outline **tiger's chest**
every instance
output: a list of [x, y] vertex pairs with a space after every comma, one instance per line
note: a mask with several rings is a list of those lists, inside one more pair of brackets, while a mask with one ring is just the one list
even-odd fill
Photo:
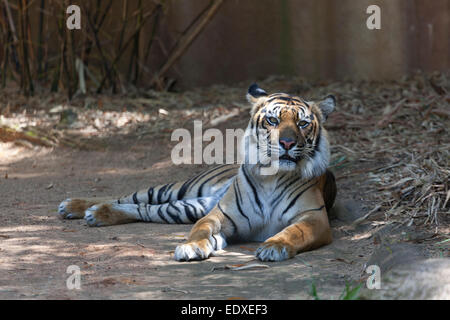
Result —
[[238, 241], [264, 241], [268, 238], [278, 233], [291, 224], [294, 219], [301, 215], [301, 212], [314, 205], [315, 200], [312, 194], [315, 186], [314, 182], [298, 184], [287, 190], [283, 189], [280, 190], [275, 188], [271, 189], [267, 188], [263, 190], [257, 188], [253, 189], [246, 189], [246, 192], [239, 192], [231, 189], [229, 193], [225, 196], [222, 207], [225, 208], [226, 213], [233, 221], [235, 225], [235, 229], [232, 238]]

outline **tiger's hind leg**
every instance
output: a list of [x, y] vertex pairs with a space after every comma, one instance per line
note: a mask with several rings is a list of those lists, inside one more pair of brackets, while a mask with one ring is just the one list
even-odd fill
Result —
[[96, 205], [107, 205], [124, 204], [122, 205], [131, 204], [161, 204], [166, 202], [179, 195], [174, 192], [169, 192], [173, 189], [176, 190], [180, 189], [179, 185], [183, 183], [179, 183], [177, 184], [163, 185], [149, 188], [151, 189], [142, 190], [126, 196], [118, 198], [111, 197], [103, 198], [86, 198], [66, 199], [59, 205], [58, 212], [63, 219], [83, 219], [87, 210]]
[[67, 199], [60, 203], [58, 209], [58, 213], [62, 219], [83, 219], [85, 215], [85, 211], [89, 208], [97, 204], [102, 203], [112, 203], [117, 202], [109, 198], [81, 198], [77, 199]]
[[[104, 209], [101, 211], [108, 212], [107, 217], [116, 215], [108, 213], [115, 211], [122, 212], [122, 215], [118, 213], [121, 218], [111, 218], [110, 224], [117, 224], [130, 219], [133, 221], [146, 221], [137, 214], [138, 218], [136, 218], [137, 206], [144, 205], [160, 205], [169, 203], [175, 201], [212, 197], [221, 197], [225, 192], [238, 169], [238, 165], [222, 165], [201, 173], [194, 177], [185, 181], [151, 187], [149, 189], [141, 190], [129, 195], [118, 198], [91, 198], [67, 199], [60, 204], [58, 210], [60, 216], [65, 219], [83, 219], [88, 209], [96, 205]], [[134, 206], [117, 207], [116, 205], [129, 205], [136, 205]], [[96, 210], [89, 210], [89, 213], [96, 212]], [[132, 210], [131, 218], [127, 217]]]
[[172, 224], [192, 224], [206, 215], [212, 210], [219, 200], [214, 197], [204, 197], [200, 198], [181, 200], [175, 200], [167, 203], [156, 205], [142, 203], [138, 204], [125, 204], [111, 203], [97, 204], [87, 209], [84, 217], [88, 225], [92, 227], [98, 227], [115, 225], [141, 221], [146, 222]]

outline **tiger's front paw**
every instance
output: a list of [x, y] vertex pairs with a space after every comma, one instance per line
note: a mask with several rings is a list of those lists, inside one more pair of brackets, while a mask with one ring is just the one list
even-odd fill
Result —
[[271, 261], [269, 262], [282, 261], [287, 260], [295, 255], [289, 245], [276, 241], [270, 241], [264, 243], [258, 248], [256, 252], [256, 256], [259, 260], [264, 261]]
[[213, 248], [211, 244], [208, 240], [200, 240], [202, 241], [191, 242], [177, 246], [175, 250], [174, 257], [175, 261], [184, 261], [203, 260], [207, 259], [214, 252]]

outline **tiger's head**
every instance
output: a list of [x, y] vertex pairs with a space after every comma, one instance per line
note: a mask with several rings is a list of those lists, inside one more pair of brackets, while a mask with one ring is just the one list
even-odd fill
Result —
[[337, 99], [330, 95], [320, 102], [306, 101], [300, 97], [283, 93], [268, 94], [254, 83], [249, 89], [247, 98], [252, 105], [251, 118], [246, 133], [250, 138], [253, 152], [257, 151], [262, 158], [266, 158], [265, 163], [275, 161], [278, 171], [298, 171], [304, 179], [322, 175], [329, 165], [330, 153], [327, 133], [323, 125], [330, 113], [334, 111]]

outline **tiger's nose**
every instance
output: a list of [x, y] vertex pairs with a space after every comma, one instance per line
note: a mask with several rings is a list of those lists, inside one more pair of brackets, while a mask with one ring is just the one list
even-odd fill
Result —
[[286, 150], [289, 150], [293, 148], [296, 143], [297, 142], [293, 139], [289, 138], [281, 138], [279, 141], [280, 145]]

